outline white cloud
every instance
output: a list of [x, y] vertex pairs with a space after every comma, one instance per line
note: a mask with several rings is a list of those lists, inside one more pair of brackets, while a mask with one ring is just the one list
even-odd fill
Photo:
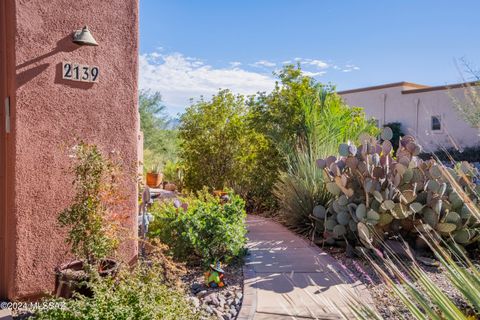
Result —
[[306, 65], [315, 67], [319, 69], [325, 69], [331, 66], [327, 63], [321, 60], [317, 59], [311, 59], [296, 57], [294, 60], [301, 63], [302, 65]]
[[310, 77], [322, 76], [322, 75], [326, 74], [326, 71], [311, 72], [311, 71], [302, 70], [303, 74]]
[[165, 54], [157, 52], [140, 55], [139, 85], [141, 89], [149, 89], [161, 93], [165, 104], [169, 109], [170, 113], [175, 114], [183, 111], [185, 107], [189, 105], [190, 98], [198, 99], [203, 94], [207, 99], [211, 95], [216, 93], [220, 88], [225, 89], [231, 89], [234, 93], [249, 94], [253, 94], [259, 91], [268, 91], [274, 88], [275, 81], [271, 75], [241, 69], [239, 64], [231, 65], [234, 68], [216, 68], [198, 59], [185, 56], [179, 53]]
[[242, 63], [237, 61], [234, 61], [229, 63], [232, 68], [236, 68], [242, 65]]
[[276, 66], [276, 63], [266, 60], [261, 60], [256, 62], [251, 66], [261, 67], [272, 68]]
[[[260, 60], [252, 64], [243, 64], [238, 61], [232, 61], [225, 67], [215, 67], [199, 59], [185, 56], [180, 53], [167, 53], [162, 49], [150, 53], [140, 55], [140, 67], [139, 84], [141, 89], [149, 89], [161, 93], [165, 104], [172, 115], [183, 111], [190, 103], [192, 97], [195, 101], [202, 95], [208, 99], [220, 89], [231, 89], [234, 93], [247, 94], [254, 94], [259, 91], [269, 91], [274, 88], [275, 82], [271, 71], [282, 64], [266, 60]], [[351, 72], [361, 69], [353, 64], [338, 65], [328, 63], [322, 60], [302, 58], [297, 57], [291, 60], [283, 61], [282, 65], [293, 61], [302, 63], [304, 74], [311, 77], [317, 77], [325, 75], [328, 70], [337, 70], [343, 72]]]
[[324, 69], [329, 67], [329, 66], [326, 62], [319, 60], [314, 59], [309, 61], [305, 64], [309, 64], [310, 65], [315, 66], [320, 69]]
[[342, 72], [350, 72], [358, 70], [360, 70], [360, 68], [359, 67], [352, 64], [347, 64], [342, 70]]

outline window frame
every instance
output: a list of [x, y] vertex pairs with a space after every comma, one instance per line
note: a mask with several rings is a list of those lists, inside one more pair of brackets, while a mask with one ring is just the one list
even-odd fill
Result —
[[[430, 130], [433, 132], [438, 133], [443, 131], [442, 115], [431, 115], [430, 124]], [[438, 121], [439, 128], [437, 129], [434, 128], [434, 119], [437, 119]]]

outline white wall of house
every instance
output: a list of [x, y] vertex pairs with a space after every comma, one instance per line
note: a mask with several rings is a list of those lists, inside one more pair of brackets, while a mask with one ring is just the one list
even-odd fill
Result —
[[[462, 149], [471, 146], [480, 145], [480, 132], [464, 121], [454, 108], [453, 104], [454, 99], [465, 102], [465, 88], [460, 86], [453, 86], [448, 89], [444, 86], [436, 87], [430, 87], [405, 82], [393, 84], [338, 92], [348, 104], [364, 108], [367, 115], [378, 120], [379, 127], [391, 122], [400, 122], [404, 133], [414, 135], [426, 151], [435, 151], [441, 148], [448, 148], [452, 147]], [[440, 121], [440, 130], [432, 129], [432, 117], [438, 117]]]

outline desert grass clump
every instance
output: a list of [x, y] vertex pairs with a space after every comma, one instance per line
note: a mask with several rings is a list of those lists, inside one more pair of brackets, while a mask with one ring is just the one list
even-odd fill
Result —
[[[387, 246], [383, 245], [388, 255], [379, 259], [378, 257], [364, 256], [368, 260], [384, 283], [388, 286], [391, 295], [402, 303], [409, 315], [405, 315], [396, 310], [396, 314], [399, 318], [418, 319], [428, 319], [471, 320], [480, 318], [480, 268], [475, 264], [453, 244], [443, 241], [439, 244], [437, 240], [438, 237], [424, 237], [424, 241], [429, 244], [433, 253], [440, 263], [441, 267], [446, 273], [450, 285], [458, 291], [463, 299], [463, 303], [454, 300], [443, 291], [429, 276], [422, 268], [416, 260], [415, 256], [406, 243], [404, 243], [405, 251], [409, 253], [410, 259], [401, 259]], [[362, 305], [356, 297], [347, 296], [351, 310], [355, 315], [356, 319], [383, 319], [371, 306]]]

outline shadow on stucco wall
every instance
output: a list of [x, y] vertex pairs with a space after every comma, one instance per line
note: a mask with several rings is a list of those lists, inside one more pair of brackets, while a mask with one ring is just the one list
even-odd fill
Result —
[[[36, 57], [23, 63], [16, 66], [17, 74], [17, 88], [18, 88], [29, 82], [48, 68], [50, 64], [49, 63], [45, 63], [29, 68], [25, 70], [22, 70], [45, 59], [55, 55], [61, 52], [72, 52], [79, 48], [79, 46], [72, 42], [72, 35], [68, 35], [57, 42], [56, 47], [51, 51]], [[61, 76], [61, 69], [60, 72], [57, 71]], [[57, 79], [57, 74], [55, 81], [55, 83]]]

